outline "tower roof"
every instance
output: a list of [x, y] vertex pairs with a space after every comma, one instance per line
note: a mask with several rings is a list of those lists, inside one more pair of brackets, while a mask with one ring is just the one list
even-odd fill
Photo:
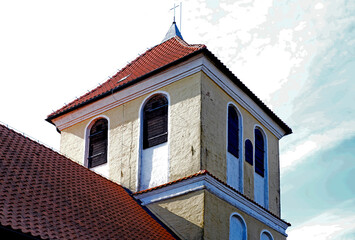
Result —
[[103, 84], [54, 112], [48, 116], [47, 121], [51, 122], [55, 118], [76, 109], [120, 90], [146, 78], [167, 68], [174, 64], [192, 56], [196, 54], [207, 47], [205, 45], [201, 44], [192, 45], [187, 43], [178, 36], [174, 36], [160, 44], [153, 47], [142, 54], [123, 68]]
[[[238, 77], [231, 72], [212, 52], [210, 52], [204, 44], [189, 44], [182, 40], [181, 35], [176, 26], [174, 21], [166, 36], [171, 36], [171, 37], [159, 44], [148, 50], [123, 68], [116, 74], [104, 83], [103, 84], [75, 100], [49, 115], [46, 120], [54, 125], [53, 120], [72, 111], [80, 108], [110, 95], [123, 89], [131, 86], [182, 62], [186, 61], [199, 54], [202, 54], [206, 57], [238, 87], [249, 97], [274, 121], [283, 129], [286, 135], [291, 134], [292, 130], [273, 112], [248, 88], [240, 81]], [[171, 35], [169, 31], [173, 28]], [[175, 35], [173, 35], [175, 30]]]
[[175, 21], [174, 21], [166, 34], [162, 42], [164, 42], [170, 39], [171, 38], [176, 36], [182, 39], [183, 39], [183, 38], [180, 31], [179, 30], [177, 26]]

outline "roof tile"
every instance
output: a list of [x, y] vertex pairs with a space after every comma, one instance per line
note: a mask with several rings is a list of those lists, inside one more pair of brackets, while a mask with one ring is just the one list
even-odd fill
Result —
[[154, 219], [128, 194], [124, 188], [102, 177], [44, 146], [0, 124], [0, 224], [45, 239], [175, 239], [172, 234]]
[[198, 50], [205, 48], [207, 47], [204, 45], [190, 45], [178, 37], [174, 37], [148, 50], [127, 65], [103, 84], [58, 110], [49, 115], [47, 119], [50, 119], [89, 101], [101, 95], [111, 91], [117, 87], [124, 85], [142, 76], [169, 64]]

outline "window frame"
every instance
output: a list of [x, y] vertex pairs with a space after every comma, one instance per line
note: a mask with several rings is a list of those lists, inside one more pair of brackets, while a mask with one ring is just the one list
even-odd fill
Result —
[[[229, 103], [227, 109], [227, 151], [238, 159], [240, 159], [241, 153], [241, 145], [240, 143], [242, 138], [241, 133], [242, 133], [241, 120], [241, 115], [239, 111], [235, 105], [231, 103]], [[236, 118], [237, 132], [236, 148], [232, 145], [230, 140], [232, 139], [231, 134], [232, 132], [230, 128], [231, 124], [230, 125], [231, 121], [230, 114], [232, 109], [235, 113]]]
[[267, 236], [268, 234], [270, 238], [271, 236], [271, 240], [275, 240], [274, 239], [273, 235], [268, 231], [269, 230], [263, 229], [260, 234], [260, 239], [262, 239], [262, 235], [265, 233]]
[[[84, 161], [84, 166], [90, 169], [98, 167], [109, 163], [109, 147], [110, 139], [109, 135], [110, 131], [110, 120], [107, 116], [103, 115], [100, 115], [100, 116], [93, 118], [87, 125], [85, 129], [85, 142]], [[106, 146], [106, 162], [102, 164], [93, 167], [89, 167], [89, 162], [90, 142], [90, 133], [92, 128], [95, 124], [98, 121], [102, 119], [105, 119], [107, 122], [107, 127]]]
[[268, 162], [269, 158], [268, 154], [268, 138], [266, 133], [264, 129], [260, 125], [256, 124], [254, 126], [254, 162], [256, 161], [255, 158], [255, 129], [258, 129], [261, 133], [263, 137], [264, 143], [264, 177], [263, 177], [255, 171], [255, 162], [254, 165], [254, 195], [255, 193], [255, 180], [256, 174], [262, 178], [264, 183], [263, 193], [264, 199], [264, 204], [263, 206], [267, 209], [269, 209], [269, 174], [268, 167], [269, 163]]
[[[168, 101], [168, 136], [167, 140], [168, 148], [168, 168], [170, 168], [170, 148], [169, 144], [170, 140], [170, 136], [169, 132], [171, 132], [170, 119], [171, 102], [169, 93], [164, 91], [156, 91], [145, 97], [145, 98], [142, 102], [139, 109], [139, 135], [137, 143], [139, 147], [138, 146], [137, 157], [137, 161], [136, 182], [136, 191], [137, 191], [141, 188], [140, 183], [141, 180], [142, 162], [143, 151], [147, 149], [143, 149], [143, 110], [146, 103], [155, 95], [156, 95], [160, 94], [165, 96]], [[168, 179], [170, 179], [170, 171], [168, 174]]]
[[239, 213], [235, 212], [234, 212], [230, 215], [229, 220], [229, 235], [228, 239], [230, 240], [234, 240], [231, 237], [231, 226], [233, 217], [235, 217], [239, 220], [240, 220], [242, 224], [244, 229], [243, 234], [243, 239], [240, 240], [247, 240], [248, 233], [247, 226], [247, 225], [244, 219]]
[[[168, 98], [165, 94], [157, 93], [148, 98], [144, 103], [142, 109], [142, 150], [146, 149], [168, 142], [169, 132], [169, 128], [168, 124], [169, 118], [169, 100]], [[159, 124], [163, 124], [163, 131], [166, 131], [161, 133], [160, 133], [155, 136], [149, 138], [149, 123], [147, 119], [149, 115], [147, 114], [151, 114], [150, 119], [148, 120], [152, 121], [157, 120], [155, 115], [153, 114], [158, 112], [159, 111], [163, 111], [164, 114], [163, 119], [163, 123], [157, 123]], [[149, 107], [147, 110], [146, 108], [149, 103], [155, 98], [164, 98], [165, 103], [163, 105], [155, 107], [149, 111]], [[159, 122], [162, 119], [158, 119]], [[156, 143], [153, 139], [155, 139]]]
[[[260, 175], [260, 176], [265, 177], [265, 165], [267, 151], [265, 148], [265, 138], [262, 130], [258, 128], [255, 128], [254, 131], [254, 139], [255, 163], [255, 172]], [[260, 155], [262, 155], [261, 160], [260, 157], [259, 159]], [[259, 140], [258, 142], [258, 138], [259, 136]], [[262, 144], [262, 146], [259, 145]]]

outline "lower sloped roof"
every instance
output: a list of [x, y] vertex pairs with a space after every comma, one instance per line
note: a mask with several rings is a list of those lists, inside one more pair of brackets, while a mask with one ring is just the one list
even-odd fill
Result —
[[0, 225], [7, 227], [45, 239], [175, 239], [173, 235], [159, 223], [128, 194], [123, 187], [104, 178], [50, 149], [0, 124]]

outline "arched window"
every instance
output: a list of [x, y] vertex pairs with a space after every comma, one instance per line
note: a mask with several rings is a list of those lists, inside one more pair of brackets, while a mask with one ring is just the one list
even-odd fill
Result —
[[242, 217], [235, 213], [231, 215], [230, 220], [230, 227], [229, 236], [229, 240], [246, 240], [247, 236], [247, 232], [246, 225]]
[[264, 230], [261, 235], [261, 236], [260, 240], [273, 240], [273, 238], [271, 234], [272, 233], [270, 233], [265, 230]]
[[252, 165], [253, 165], [253, 146], [250, 140], [248, 138], [245, 142], [245, 161]]
[[254, 131], [254, 140], [255, 162], [254, 166], [255, 171], [254, 176], [254, 200], [263, 207], [268, 208], [268, 184], [267, 161], [267, 145], [266, 136], [260, 127], [256, 127]]
[[154, 187], [168, 182], [169, 170], [169, 158], [168, 135], [168, 108], [169, 102], [166, 94], [156, 94], [149, 98], [143, 106], [141, 115], [142, 119], [142, 149], [140, 157], [140, 162], [138, 174], [139, 182], [138, 180], [137, 190], [142, 190]]
[[233, 104], [228, 104], [227, 123], [227, 180], [227, 184], [231, 186], [237, 190], [241, 192], [243, 191], [243, 162], [241, 156], [240, 150], [241, 142], [240, 143], [241, 135], [241, 116], [237, 109]]
[[102, 118], [102, 119], [97, 120], [93, 125], [90, 130], [89, 137], [88, 136], [89, 144], [88, 158], [87, 160], [88, 168], [93, 168], [103, 164], [107, 163], [107, 146], [108, 140], [107, 142], [108, 134], [108, 122], [106, 119]]
[[143, 112], [143, 149], [149, 148], [163, 143], [167, 142], [168, 134], [168, 101], [165, 96], [158, 94], [160, 95], [156, 95], [149, 100], [144, 107]]
[[236, 157], [239, 158], [239, 126], [238, 115], [235, 108], [231, 105], [229, 105], [228, 110], [228, 152], [229, 152]]
[[255, 172], [259, 174], [260, 176], [264, 177], [264, 165], [265, 159], [264, 140], [263, 135], [259, 129], [255, 129]]

